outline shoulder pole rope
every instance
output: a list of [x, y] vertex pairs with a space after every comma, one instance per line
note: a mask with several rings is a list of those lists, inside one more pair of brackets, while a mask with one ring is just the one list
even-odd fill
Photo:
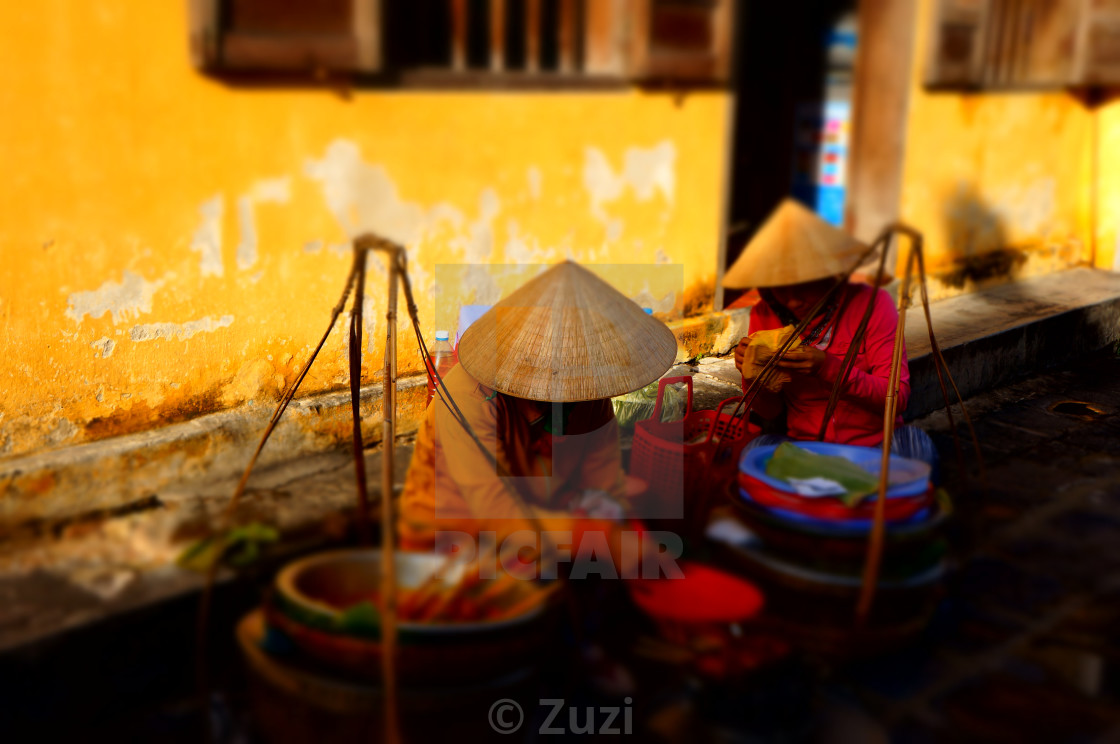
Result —
[[[827, 304], [844, 288], [851, 273], [868, 259], [874, 252], [876, 245], [874, 244], [860, 256], [858, 261], [849, 272], [837, 278], [837, 280], [824, 296], [806, 313], [804, 318], [795, 326], [795, 331], [783, 343], [776, 352], [767, 362], [740, 399], [732, 414], [732, 419], [739, 414], [740, 410], [749, 411], [762, 385], [776, 372], [777, 366], [793, 344]], [[718, 454], [721, 440], [713, 437], [715, 445], [714, 452]]]
[[510, 481], [513, 477], [497, 459], [495, 454], [478, 437], [455, 401], [432, 361], [421, 331], [417, 307], [414, 300], [410, 280], [406, 271], [402, 267], [401, 276], [405, 295], [406, 307], [411, 319], [418, 347], [429, 378], [435, 385], [435, 389], [440, 401], [447, 409], [454, 419], [467, 434], [487, 461], [495, 470], [515, 504], [529, 522], [532, 528], [540, 537], [541, 544], [539, 553], [542, 563], [555, 557], [555, 548], [548, 539], [542, 524], [531, 508]]
[[875, 594], [885, 540], [885, 507], [889, 470], [889, 461], [897, 409], [897, 399], [900, 383], [902, 348], [904, 340], [906, 311], [910, 304], [910, 288], [913, 271], [917, 267], [920, 291], [935, 367], [953, 435], [954, 443], [962, 477], [966, 474], [963, 462], [963, 453], [952, 417], [952, 404], [945, 383], [947, 379], [955, 392], [962, 416], [967, 424], [973, 443], [982, 484], [986, 483], [982, 454], [971, 418], [935, 339], [929, 305], [923, 254], [923, 238], [921, 233], [901, 223], [889, 225], [887, 230], [905, 235], [909, 240], [909, 249], [898, 304], [899, 319], [896, 331], [884, 416], [884, 436], [879, 487], [856, 615], [857, 626], [867, 622]]

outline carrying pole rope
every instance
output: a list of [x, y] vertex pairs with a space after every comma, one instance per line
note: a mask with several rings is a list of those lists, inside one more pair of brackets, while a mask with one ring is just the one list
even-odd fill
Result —
[[861, 626], [866, 622], [875, 593], [883, 549], [885, 526], [885, 509], [889, 478], [891, 450], [900, 383], [902, 354], [904, 343], [906, 309], [909, 305], [909, 293], [912, 267], [916, 253], [912, 246], [908, 259], [898, 302], [898, 323], [896, 328], [888, 386], [884, 410], [883, 439], [878, 489], [867, 553], [862, 578], [862, 583], [856, 613], [857, 625]]

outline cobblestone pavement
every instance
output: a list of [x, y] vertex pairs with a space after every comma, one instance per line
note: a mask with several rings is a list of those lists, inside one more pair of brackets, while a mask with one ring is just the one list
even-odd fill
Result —
[[[943, 410], [917, 422], [932, 434], [942, 454], [945, 484], [953, 495], [958, 515], [951, 536], [954, 561], [934, 623], [916, 644], [884, 658], [835, 670], [824, 687], [825, 708], [842, 711], [864, 740], [912, 742], [968, 741], [1120, 741], [1120, 359], [1110, 349], [1064, 371], [1047, 374], [975, 397], [969, 402], [986, 468], [986, 479], [967, 474], [976, 458], [967, 453], [965, 474], [958, 467], [947, 417]], [[958, 419], [957, 428], [968, 445], [967, 429]]]

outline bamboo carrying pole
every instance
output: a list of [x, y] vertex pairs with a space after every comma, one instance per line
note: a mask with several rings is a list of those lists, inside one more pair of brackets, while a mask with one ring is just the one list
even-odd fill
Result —
[[900, 383], [902, 352], [904, 343], [906, 310], [909, 304], [909, 290], [914, 252], [911, 248], [898, 302], [898, 317], [884, 412], [883, 437], [880, 476], [867, 557], [865, 563], [857, 611], [857, 624], [865, 623], [869, 613], [878, 576], [883, 546], [885, 526], [885, 508], [889, 479], [890, 459]]
[[[947, 390], [951, 387], [971, 436], [982, 485], [986, 488], [983, 462], [976, 433], [960, 392], [949, 370], [934, 333], [928, 295], [923, 252], [923, 237], [920, 232], [902, 223], [893, 223], [884, 228], [865, 254], [841, 277], [796, 326], [794, 335], [786, 340], [767, 363], [740, 399], [732, 415], [749, 412], [760, 386], [776, 369], [793, 341], [847, 281], [850, 274], [878, 249], [882, 250], [876, 275], [876, 287], [883, 281], [890, 238], [897, 233], [909, 239], [909, 249], [898, 305], [898, 323], [896, 328], [884, 410], [884, 435], [879, 488], [856, 613], [857, 625], [865, 624], [874, 598], [885, 541], [885, 505], [894, 423], [898, 414], [898, 399], [905, 332], [906, 311], [910, 303], [910, 289], [914, 268], [918, 273], [920, 291], [935, 369], [953, 433], [954, 445], [963, 478], [965, 471], [962, 449], [952, 414], [953, 403]], [[873, 306], [869, 302], [841, 365], [841, 371], [833, 387], [817, 440], [824, 440], [827, 426], [838, 403], [866, 331]], [[713, 460], [717, 458], [723, 441], [715, 436]]]
[[[908, 237], [909, 246], [898, 303], [898, 323], [895, 336], [883, 424], [884, 437], [879, 486], [856, 612], [857, 627], [867, 622], [875, 595], [885, 541], [885, 505], [889, 479], [889, 461], [896, 417], [905, 332], [906, 312], [911, 303], [910, 295], [913, 272], [917, 269], [920, 294], [935, 368], [951, 426], [953, 426], [952, 405], [946, 382], [952, 387], [963, 419], [967, 425], [971, 436], [982, 486], [986, 489], [985, 471], [976, 433], [960, 392], [949, 370], [935, 337], [929, 303], [923, 253], [923, 237], [920, 232], [902, 223], [893, 223], [882, 232], [884, 238], [893, 232]], [[954, 426], [953, 438], [962, 477], [964, 476], [963, 452]]]
[[387, 324], [384, 371], [382, 462], [381, 505], [380, 511], [381, 527], [380, 627], [382, 674], [386, 741], [395, 744], [401, 740], [398, 719], [395, 656], [397, 641], [396, 615], [397, 611], [393, 503], [396, 398], [397, 379], [396, 374], [396, 320], [398, 272], [399, 261], [403, 259], [397, 246], [381, 245], [389, 253], [388, 270], [389, 291], [386, 316]]

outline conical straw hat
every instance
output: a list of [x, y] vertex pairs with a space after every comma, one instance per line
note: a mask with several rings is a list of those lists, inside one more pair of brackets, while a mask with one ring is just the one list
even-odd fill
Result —
[[735, 289], [792, 285], [847, 273], [854, 269], [859, 259], [867, 252], [867, 247], [849, 235], [829, 224], [797, 201], [786, 198], [768, 218], [724, 277], [723, 286]]
[[568, 402], [602, 399], [634, 391], [659, 378], [674, 362], [678, 345], [668, 326], [644, 313], [638, 305], [591, 272], [569, 261], [552, 267], [499, 302], [467, 329], [459, 343], [458, 360], [475, 380], [502, 393], [537, 401]]

